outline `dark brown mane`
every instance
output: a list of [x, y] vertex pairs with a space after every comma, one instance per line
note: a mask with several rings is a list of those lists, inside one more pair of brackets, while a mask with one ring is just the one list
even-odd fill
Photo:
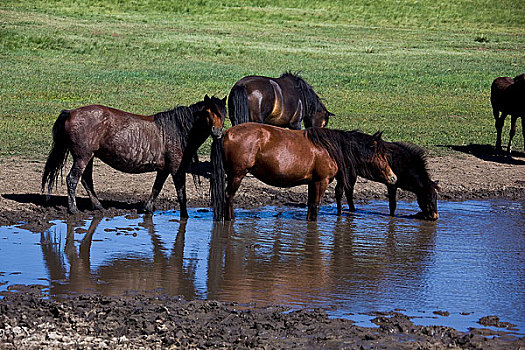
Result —
[[180, 106], [176, 107], [172, 110], [158, 113], [154, 115], [154, 120], [156, 125], [162, 132], [163, 136], [166, 141], [173, 142], [174, 138], [178, 139], [182, 148], [185, 149], [187, 144], [189, 132], [195, 123], [196, 116], [196, 112], [200, 111], [204, 105], [202, 101], [189, 106]]
[[[414, 144], [409, 143], [405, 142], [392, 142], [392, 144], [396, 145], [404, 150], [406, 155], [410, 158], [411, 164], [420, 168], [424, 168], [428, 173], [427, 162], [427, 157], [425, 149], [422, 148]], [[395, 154], [388, 152], [389, 161], [391, 161], [395, 158]], [[387, 150], [389, 147], [389, 143], [385, 143]]]
[[326, 109], [322, 101], [312, 88], [298, 73], [294, 73], [287, 71], [280, 76], [280, 78], [288, 78], [294, 81], [295, 88], [298, 90], [301, 95], [305, 108], [305, 118], [312, 118], [316, 112], [326, 110]]
[[[309, 140], [317, 146], [322, 147], [327, 150], [329, 154], [337, 164], [341, 173], [341, 179], [345, 187], [350, 184], [351, 178], [355, 178], [357, 175], [365, 177], [372, 177], [371, 172], [363, 158], [358, 156], [360, 154], [367, 154], [367, 151], [371, 153], [372, 149], [367, 149], [367, 145], [370, 145], [378, 135], [369, 135], [356, 130], [348, 131], [320, 128], [309, 128], [306, 133]], [[384, 153], [384, 142], [377, 142], [377, 149], [379, 153]]]

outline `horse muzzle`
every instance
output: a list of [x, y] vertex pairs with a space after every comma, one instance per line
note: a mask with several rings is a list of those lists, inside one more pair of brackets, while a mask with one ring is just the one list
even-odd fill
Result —
[[211, 132], [211, 136], [216, 139], [220, 139], [222, 136], [222, 128], [212, 127]]
[[388, 180], [388, 184], [393, 185], [397, 182], [397, 177], [393, 172], [389, 175]]

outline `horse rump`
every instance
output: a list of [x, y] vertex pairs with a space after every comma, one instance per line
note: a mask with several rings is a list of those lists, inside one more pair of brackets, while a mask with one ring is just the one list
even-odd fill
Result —
[[234, 87], [232, 88], [228, 97], [228, 108], [229, 116], [232, 126], [243, 123], [249, 122], [249, 113], [248, 98], [246, 88], [242, 85], [234, 85]]
[[53, 146], [46, 161], [42, 178], [42, 192], [45, 192], [47, 184], [47, 188], [48, 196], [58, 182], [58, 177], [62, 174], [62, 170], [66, 162], [69, 152], [67, 145], [67, 139], [65, 131], [65, 123], [70, 115], [70, 111], [66, 110], [63, 110], [55, 122], [52, 129]]

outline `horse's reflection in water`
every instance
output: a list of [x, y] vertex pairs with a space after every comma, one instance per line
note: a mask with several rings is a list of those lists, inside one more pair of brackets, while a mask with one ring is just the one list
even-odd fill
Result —
[[[88, 229], [78, 245], [75, 244], [75, 233], [79, 223], [67, 222], [66, 237], [64, 247], [60, 245], [60, 238], [52, 229], [41, 234], [41, 244], [44, 260], [49, 273], [50, 281], [50, 295], [93, 292], [109, 295], [119, 295], [129, 292], [161, 292], [173, 295], [182, 295], [190, 300], [196, 297], [195, 280], [196, 261], [191, 259], [184, 260], [184, 250], [186, 226], [187, 220], [181, 220], [170, 255], [166, 254], [161, 237], [156, 232], [151, 215], [145, 215], [140, 225], [147, 230], [150, 236], [152, 245], [152, 255], [141, 256], [133, 255], [122, 256], [117, 254], [94, 269], [91, 265], [91, 250], [94, 236], [102, 218], [93, 218]], [[105, 241], [100, 244], [111, 244]]]

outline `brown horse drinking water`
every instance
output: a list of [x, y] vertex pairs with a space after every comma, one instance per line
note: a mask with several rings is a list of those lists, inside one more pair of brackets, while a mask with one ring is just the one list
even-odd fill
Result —
[[276, 78], [261, 76], [247, 76], [236, 82], [230, 92], [228, 99], [229, 115], [232, 125], [248, 122], [264, 123], [297, 130], [301, 129], [301, 121], [304, 120], [305, 127], [323, 127], [328, 124], [329, 118], [333, 114], [329, 112], [311, 86], [298, 75], [287, 72]]
[[228, 220], [233, 219], [233, 198], [245, 175], [249, 172], [264, 183], [279, 187], [291, 187], [308, 183], [308, 207], [307, 220], [316, 221], [321, 200], [329, 183], [335, 178], [345, 186], [350, 179], [358, 175], [391, 184], [395, 183], [396, 177], [389, 166], [385, 154], [380, 132], [372, 136], [355, 131], [347, 131], [312, 128], [305, 130], [292, 130], [256, 123], [244, 123], [228, 129], [222, 139], [215, 139], [212, 145], [212, 179], [211, 184], [212, 204], [215, 221]]
[[177, 191], [181, 217], [188, 217], [186, 206], [185, 174], [190, 163], [197, 150], [210, 134], [215, 137], [221, 137], [226, 112], [225, 107], [226, 99], [210, 98], [206, 95], [204, 100], [187, 107], [183, 105], [172, 110], [148, 116], [138, 115], [99, 105], [93, 105], [62, 112], [53, 126], [53, 146], [46, 163], [42, 179], [42, 190], [44, 191], [47, 183], [48, 194], [51, 192], [70, 151], [73, 158], [73, 165], [66, 179], [68, 192], [68, 210], [72, 213], [78, 212], [75, 193], [80, 179], [95, 209], [103, 209], [94, 191], [92, 176], [94, 155], [117, 170], [129, 173], [157, 172], [151, 195], [145, 205], [145, 210], [151, 212], [154, 208], [154, 202], [160, 192], [167, 177], [171, 174]]
[[[439, 190], [438, 182], [432, 181], [428, 172], [426, 158], [424, 149], [412, 144], [401, 142], [384, 142], [384, 146], [389, 164], [397, 177], [396, 184], [387, 184], [389, 203], [390, 216], [394, 216], [397, 204], [396, 196], [398, 188], [415, 193], [421, 212], [416, 215], [417, 218], [428, 220], [435, 220], [438, 218], [437, 203], [437, 193]], [[350, 211], [355, 211], [355, 206], [353, 202], [353, 192], [356, 178], [352, 178], [346, 189], [338, 183], [335, 190], [339, 216], [342, 210], [341, 200], [344, 191], [345, 192]]]
[[[497, 133], [496, 146], [497, 152], [502, 152], [501, 140], [504, 123], [507, 115], [511, 114], [511, 126], [507, 151], [510, 156], [512, 145], [512, 140], [516, 131], [516, 124], [517, 118], [521, 117], [522, 129], [523, 135], [525, 140], [525, 74], [517, 75], [514, 79], [507, 77], [499, 77], [494, 80], [491, 87], [491, 103], [495, 120], [495, 125]], [[525, 148], [525, 141], [524, 142], [524, 150]]]

